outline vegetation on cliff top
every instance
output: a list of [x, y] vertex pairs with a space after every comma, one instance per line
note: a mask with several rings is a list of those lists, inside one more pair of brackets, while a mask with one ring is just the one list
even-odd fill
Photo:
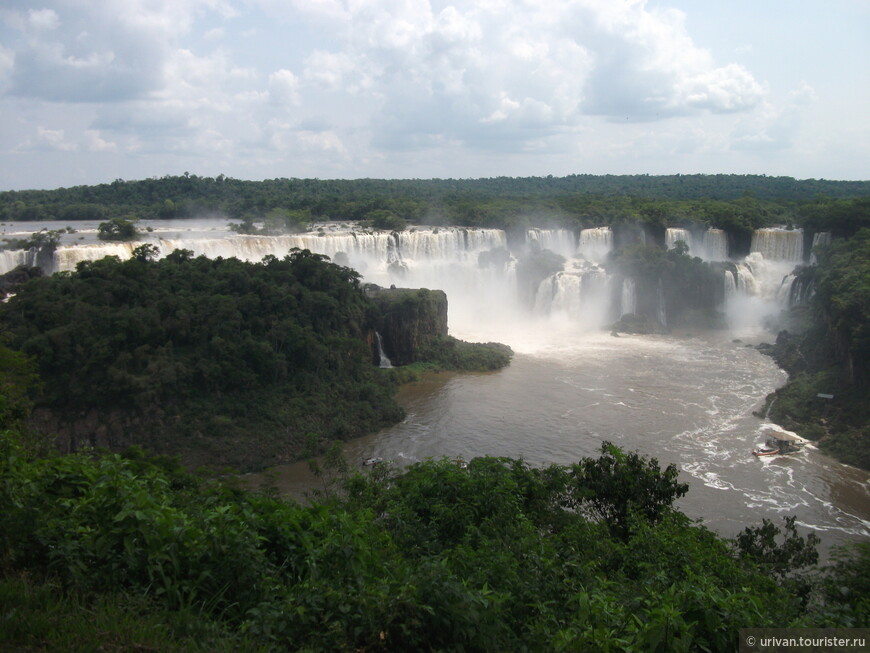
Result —
[[217, 463], [249, 468], [292, 458], [313, 434], [328, 441], [358, 436], [400, 419], [402, 412], [392, 397], [394, 388], [371, 363], [371, 353], [364, 339], [371, 306], [359, 287], [358, 274], [307, 251], [297, 251], [281, 260], [271, 256], [256, 265], [231, 259], [193, 258], [188, 251], [176, 251], [160, 261], [150, 260], [146, 244], [126, 263], [111, 257], [78, 265], [77, 272], [30, 280], [0, 311], [0, 317], [13, 345], [35, 359], [45, 387], [37, 406], [51, 418], [43, 421], [79, 444], [113, 445], [142, 444], [159, 451], [182, 454], [189, 464]]

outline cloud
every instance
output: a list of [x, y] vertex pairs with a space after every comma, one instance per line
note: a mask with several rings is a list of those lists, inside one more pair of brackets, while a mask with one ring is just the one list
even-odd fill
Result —
[[64, 129], [53, 130], [38, 126], [36, 130], [36, 141], [34, 145], [34, 149], [38, 149], [54, 151], [61, 151], [65, 152], [77, 150], [77, 144], [66, 141]]
[[31, 10], [28, 13], [28, 23], [34, 28], [40, 30], [52, 30], [57, 28], [60, 24], [59, 16], [54, 10], [50, 9]]
[[816, 100], [815, 90], [805, 82], [801, 82], [799, 86], [788, 94], [786, 102], [779, 106], [771, 102], [764, 102], [757, 110], [740, 121], [734, 128], [731, 134], [731, 150], [762, 151], [784, 150], [792, 147], [798, 137], [802, 126], [804, 109]]
[[291, 71], [286, 69], [281, 69], [269, 75], [269, 94], [272, 101], [279, 105], [298, 105], [300, 100], [298, 92], [299, 86], [299, 81], [295, 74]]
[[376, 142], [383, 147], [401, 149], [418, 147], [435, 136], [463, 142], [471, 146], [523, 149], [530, 141], [576, 128], [586, 115], [600, 115], [612, 120], [648, 121], [704, 112], [723, 113], [747, 111], [758, 105], [766, 91], [747, 70], [735, 64], [716, 66], [710, 53], [694, 45], [685, 29], [681, 12], [650, 10], [639, 0], [555, 0], [545, 3], [461, 1], [441, 9], [426, 0], [356, 0], [344, 3], [321, 2], [305, 8], [320, 19], [333, 21], [334, 33], [343, 35], [340, 50], [313, 53], [308, 60], [304, 81], [337, 88], [348, 80], [365, 80], [352, 91], [365, 90], [380, 100], [383, 116], [372, 126]]
[[8, 78], [14, 66], [15, 56], [13, 51], [0, 45], [0, 82], [1, 82]]
[[333, 53], [315, 49], [305, 60], [304, 77], [309, 84], [332, 90], [344, 89], [353, 93], [370, 86], [370, 80], [364, 72], [358, 67], [353, 58], [344, 53]]
[[88, 150], [94, 152], [112, 152], [118, 149], [116, 143], [104, 140], [98, 130], [87, 130], [84, 132], [85, 140], [85, 145]]
[[[435, 155], [438, 149], [485, 159], [548, 152], [566, 155], [606, 145], [593, 132], [605, 122], [641, 132], [650, 124], [663, 131], [667, 120], [728, 117], [732, 148], [777, 138], [768, 90], [746, 67], [720, 61], [690, 38], [682, 12], [651, 7], [643, 0], [392, 0], [105, 0], [90, 2], [8, 0], [0, 16], [0, 99], [4, 113], [38, 108], [38, 115], [29, 119], [27, 147], [75, 147], [98, 158], [133, 152], [139, 157], [186, 157], [212, 167], [217, 164], [291, 166], [319, 162], [325, 169], [348, 171], [372, 161], [412, 160], [417, 151]], [[16, 133], [7, 138], [13, 149], [27, 138]], [[630, 151], [633, 141], [625, 137], [613, 148]], [[52, 127], [34, 138], [36, 123]]]
[[144, 97], [162, 87], [165, 81], [164, 67], [178, 46], [178, 39], [187, 32], [199, 12], [208, 9], [227, 13], [222, 4], [209, 0], [193, 0], [173, 2], [166, 0], [106, 0], [102, 2], [71, 3], [60, 0], [49, 0], [44, 8], [7, 11], [4, 21], [14, 30], [8, 46], [15, 51], [15, 64], [11, 72], [12, 83], [10, 91], [14, 95], [57, 102], [117, 102]]

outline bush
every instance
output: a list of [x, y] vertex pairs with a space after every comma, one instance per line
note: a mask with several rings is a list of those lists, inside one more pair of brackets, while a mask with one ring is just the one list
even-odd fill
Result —
[[131, 241], [138, 238], [139, 232], [136, 226], [138, 219], [134, 216], [127, 216], [123, 218], [117, 217], [104, 222], [100, 223], [98, 227], [98, 238], [101, 240], [118, 241]]

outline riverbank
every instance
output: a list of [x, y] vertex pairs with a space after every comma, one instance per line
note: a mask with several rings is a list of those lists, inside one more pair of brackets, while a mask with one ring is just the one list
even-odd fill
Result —
[[867, 389], [848, 381], [846, 372], [826, 350], [824, 339], [818, 329], [810, 328], [800, 334], [781, 331], [773, 344], [757, 346], [758, 350], [772, 357], [780, 367], [789, 374], [788, 382], [769, 395], [758, 413], [805, 438], [816, 443], [820, 449], [838, 460], [866, 471], [870, 470], [870, 405], [867, 401]]

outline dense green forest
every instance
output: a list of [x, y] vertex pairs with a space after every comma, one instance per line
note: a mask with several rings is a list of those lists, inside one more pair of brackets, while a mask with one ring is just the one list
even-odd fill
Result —
[[[181, 454], [187, 464], [228, 464], [242, 470], [291, 460], [309, 446], [359, 436], [400, 420], [404, 415], [393, 399], [395, 377], [375, 367], [371, 342], [378, 309], [362, 290], [358, 273], [304, 249], [281, 259], [269, 257], [255, 264], [233, 259], [208, 259], [180, 249], [159, 260], [152, 260], [156, 248], [144, 244], [125, 263], [114, 257], [80, 264], [75, 272], [34, 279], [23, 285], [12, 299], [0, 307], [0, 321], [11, 345], [35, 360], [44, 385], [33, 420], [58, 433], [67, 450], [96, 444], [117, 449], [130, 444], [143, 444], [160, 452]], [[455, 356], [456, 343], [444, 333], [443, 347], [426, 358], [449, 369], [500, 367], [509, 362], [510, 350], [467, 346], [466, 356]]]
[[404, 223], [450, 224], [507, 228], [529, 224], [540, 226], [548, 222], [568, 226], [600, 226], [622, 222], [640, 222], [656, 227], [679, 226], [683, 223], [705, 223], [737, 233], [776, 223], [809, 224], [816, 230], [856, 230], [847, 222], [859, 212], [864, 221], [870, 219], [870, 181], [796, 180], [792, 178], [745, 175], [600, 176], [588, 175], [522, 178], [403, 180], [344, 180], [284, 179], [245, 181], [219, 176], [215, 178], [188, 175], [41, 191], [8, 191], [0, 193], [0, 220], [87, 220], [179, 218], [222, 214], [248, 225], [271, 214], [297, 225], [308, 220], [367, 220], [393, 228]]
[[[853, 238], [834, 241], [831, 245], [817, 250], [818, 265], [804, 268], [799, 275], [799, 283], [813, 289], [809, 302], [792, 309], [797, 329], [780, 334], [775, 345], [768, 350], [790, 375], [789, 383], [768, 398], [769, 414], [775, 421], [809, 439], [818, 441], [824, 450], [842, 460], [870, 470], [870, 406], [866, 403], [870, 384], [870, 228], [863, 228]], [[834, 395], [830, 399], [818, 395]]]

